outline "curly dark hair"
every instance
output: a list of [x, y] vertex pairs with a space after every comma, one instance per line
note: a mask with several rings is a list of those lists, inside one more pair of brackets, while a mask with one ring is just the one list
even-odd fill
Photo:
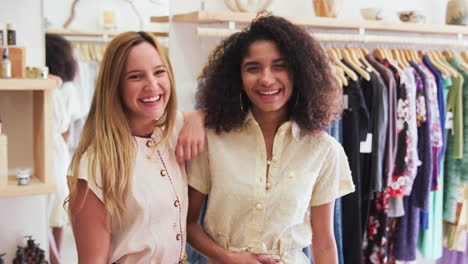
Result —
[[[221, 42], [212, 52], [198, 79], [198, 90], [196, 96], [198, 108], [205, 109], [207, 113], [205, 123], [207, 127], [215, 129], [217, 133], [228, 132], [241, 126], [250, 106], [250, 102], [242, 89], [241, 64], [248, 51], [249, 46], [254, 42], [260, 40], [273, 41], [278, 47], [280, 52], [286, 58], [289, 72], [293, 81], [293, 93], [288, 103], [289, 119], [295, 121], [303, 131], [313, 133], [329, 129], [330, 123], [340, 117], [341, 90], [332, 73], [328, 57], [319, 43], [303, 28], [294, 24], [283, 18], [269, 14], [262, 15], [253, 20], [251, 24], [240, 32], [232, 35]], [[243, 109], [239, 106], [243, 101]]]
[[65, 39], [59, 35], [53, 34], [46, 34], [45, 40], [46, 52], [46, 65], [49, 69], [49, 73], [59, 76], [64, 82], [71, 81], [75, 78], [76, 73], [77, 69], [77, 64], [73, 56], [73, 51], [71, 46], [69, 42]]

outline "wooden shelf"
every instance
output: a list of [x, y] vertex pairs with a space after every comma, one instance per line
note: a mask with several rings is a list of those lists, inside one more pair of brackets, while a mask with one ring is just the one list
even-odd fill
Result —
[[54, 192], [55, 188], [54, 184], [46, 184], [39, 180], [38, 178], [32, 177], [28, 185], [17, 185], [16, 177], [10, 176], [8, 179], [8, 184], [6, 187], [0, 188], [0, 198], [16, 197], [33, 195], [46, 194]]
[[[450, 25], [435, 25], [382, 21], [356, 20], [346, 20], [321, 17], [311, 17], [285, 16], [285, 18], [296, 24], [313, 28], [334, 29], [362, 29], [376, 31], [404, 32], [411, 33], [434, 34], [468, 34], [468, 27], [464, 26]], [[256, 17], [256, 13], [239, 13], [220, 11], [197, 11], [189, 13], [176, 15], [172, 17], [172, 22], [177, 22], [203, 24], [218, 23], [234, 22], [242, 24], [248, 24]], [[159, 22], [169, 18], [166, 16], [161, 16], [157, 17], [151, 17], [151, 22]]]
[[[46, 29], [45, 32], [47, 33], [60, 35], [64, 36], [85, 37], [96, 37], [111, 36], [115, 36], [124, 32], [125, 31], [107, 31], [103, 30], [99, 31], [95, 30], [94, 31], [88, 30], [84, 30], [64, 29]], [[149, 32], [151, 33], [155, 36], [160, 37], [167, 37], [169, 33], [165, 32]]]
[[40, 79], [0, 79], [0, 91], [31, 90], [31, 91], [44, 90], [50, 90], [56, 88], [57, 84], [55, 80], [47, 79], [46, 80]]

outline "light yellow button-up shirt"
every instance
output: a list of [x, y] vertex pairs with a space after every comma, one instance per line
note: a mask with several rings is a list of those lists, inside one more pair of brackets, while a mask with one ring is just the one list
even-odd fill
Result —
[[[185, 256], [186, 234], [186, 221], [188, 205], [187, 182], [185, 168], [177, 163], [174, 152], [179, 132], [184, 122], [182, 114], [178, 113], [173, 133], [165, 145], [156, 146], [150, 138], [135, 137], [136, 145], [136, 155], [135, 164], [131, 175], [132, 184], [128, 191], [125, 203], [128, 213], [126, 224], [120, 225], [114, 220], [111, 229], [112, 237], [109, 255], [109, 263], [130, 264], [174, 264], [183, 263]], [[102, 186], [102, 180], [97, 173], [96, 182], [88, 177], [88, 156], [84, 155], [80, 163], [79, 178], [87, 181], [89, 189], [103, 202]], [[152, 137], [156, 139], [160, 139], [161, 133], [159, 129], [154, 130]], [[159, 159], [158, 150], [161, 155]]]
[[207, 144], [204, 152], [188, 164], [188, 182], [193, 188], [209, 196], [205, 225], [206, 232], [216, 243], [224, 248], [235, 252], [248, 250], [254, 253], [265, 254], [282, 259], [283, 263], [309, 263], [301, 249], [311, 244], [312, 234], [308, 207], [322, 205], [333, 201], [337, 198], [354, 191], [354, 187], [347, 158], [341, 145], [326, 133], [313, 135], [302, 133], [296, 123], [289, 121], [281, 125], [274, 138], [273, 152], [268, 179], [266, 175], [267, 165], [267, 153], [262, 133], [258, 124], [250, 113], [241, 128], [228, 133], [217, 134], [211, 129], [207, 130]]

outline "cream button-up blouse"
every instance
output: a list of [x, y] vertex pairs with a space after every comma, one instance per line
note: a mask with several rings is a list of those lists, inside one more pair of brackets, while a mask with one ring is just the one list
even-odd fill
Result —
[[[129, 218], [122, 227], [113, 222], [109, 263], [154, 264], [172, 264], [183, 263], [185, 255], [186, 235], [186, 220], [188, 205], [187, 182], [185, 168], [178, 165], [174, 152], [178, 134], [183, 124], [182, 114], [178, 113], [175, 127], [168, 144], [156, 148], [154, 142], [149, 138], [143, 138], [135, 137], [137, 146], [136, 161], [133, 171], [132, 184], [126, 199], [126, 203]], [[81, 161], [79, 178], [88, 181], [88, 186], [99, 199], [103, 200], [102, 191], [99, 187], [101, 182], [99, 176], [96, 183], [88, 178], [88, 160], [86, 156]], [[158, 138], [159, 130], [155, 129], [152, 138]], [[158, 149], [163, 160], [159, 159]], [[164, 161], [167, 171], [161, 162]]]
[[208, 235], [220, 246], [234, 252], [247, 250], [254, 253], [270, 255], [284, 263], [296, 264], [309, 263], [301, 249], [311, 244], [312, 234], [308, 207], [329, 203], [339, 197], [354, 191], [354, 187], [346, 155], [340, 144], [325, 133], [314, 135], [303, 134], [296, 123], [290, 121], [283, 124], [277, 132], [274, 139], [273, 151], [268, 180], [266, 176], [267, 164], [267, 153], [261, 129], [250, 113], [241, 128], [232, 132], [217, 134], [211, 129], [207, 130], [207, 145], [204, 152], [188, 164], [188, 181], [190, 186], [205, 194], [209, 194], [208, 206], [205, 218], [205, 228]]

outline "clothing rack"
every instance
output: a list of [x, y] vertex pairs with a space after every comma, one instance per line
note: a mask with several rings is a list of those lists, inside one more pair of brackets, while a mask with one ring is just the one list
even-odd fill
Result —
[[[48, 33], [60, 35], [72, 42], [76, 42], [99, 43], [106, 43], [110, 41], [113, 37], [125, 31], [109, 31], [105, 30], [101, 31], [86, 31], [80, 30], [58, 29], [46, 29], [45, 33]], [[168, 32], [150, 32], [155, 36], [159, 38], [164, 37], [168, 37]]]
[[[437, 37], [407, 36], [395, 36], [383, 35], [369, 34], [363, 29], [356, 33], [334, 33], [314, 32], [310, 32], [317, 40], [328, 42], [350, 42], [384, 44], [404, 44], [413, 45], [436, 46], [449, 46], [464, 47], [468, 46], [468, 42], [463, 38], [463, 34], [458, 34], [451, 38], [447, 36], [435, 38]], [[232, 29], [197, 27], [196, 32], [197, 36], [216, 37], [226, 37], [232, 35], [233, 33], [240, 32], [240, 29]]]

